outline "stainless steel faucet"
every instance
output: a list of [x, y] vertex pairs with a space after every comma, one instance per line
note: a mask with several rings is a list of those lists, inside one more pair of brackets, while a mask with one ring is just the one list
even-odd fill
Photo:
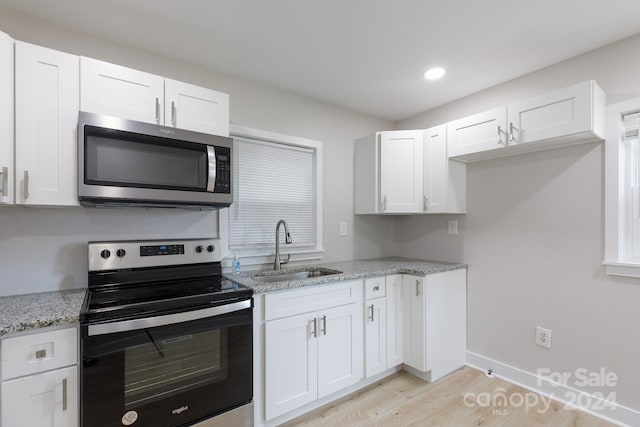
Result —
[[279, 235], [279, 229], [281, 224], [284, 225], [285, 233], [285, 244], [292, 244], [292, 239], [289, 231], [287, 222], [283, 219], [278, 221], [276, 228], [275, 255], [274, 266], [274, 270], [280, 270], [282, 264], [287, 264], [290, 260], [290, 254], [287, 255], [286, 261], [281, 261], [280, 258]]

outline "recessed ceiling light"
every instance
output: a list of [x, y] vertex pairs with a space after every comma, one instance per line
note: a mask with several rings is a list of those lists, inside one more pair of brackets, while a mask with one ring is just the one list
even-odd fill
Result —
[[428, 69], [424, 74], [425, 79], [430, 80], [435, 80], [440, 78], [445, 74], [445, 70], [444, 69], [439, 67]]

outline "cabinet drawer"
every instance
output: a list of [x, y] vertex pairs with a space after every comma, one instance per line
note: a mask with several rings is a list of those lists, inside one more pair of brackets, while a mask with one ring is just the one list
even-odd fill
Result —
[[321, 285], [299, 289], [282, 291], [265, 295], [265, 320], [269, 320], [301, 314], [332, 307], [354, 303], [362, 300], [362, 280], [356, 280], [327, 285]]
[[2, 364], [2, 381], [18, 377], [76, 364], [78, 351], [78, 334], [76, 326], [69, 328], [53, 330], [25, 335], [21, 335], [3, 339], [1, 344]]
[[370, 278], [365, 280], [365, 299], [369, 299], [381, 297], [384, 297], [386, 293], [385, 277], [378, 277], [376, 278]]

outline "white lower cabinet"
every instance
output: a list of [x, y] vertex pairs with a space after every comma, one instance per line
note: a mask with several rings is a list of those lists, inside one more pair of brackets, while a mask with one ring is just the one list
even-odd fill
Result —
[[404, 364], [415, 370], [414, 373], [421, 374], [430, 381], [434, 381], [465, 365], [466, 355], [466, 269], [458, 269], [420, 277], [404, 275], [403, 317], [404, 325]]
[[71, 427], [78, 426], [78, 378], [77, 365], [48, 372], [7, 381], [2, 383], [2, 426], [9, 427], [13, 426], [36, 427]]
[[[332, 285], [326, 285], [265, 295], [265, 418], [269, 420], [357, 383], [363, 376], [362, 295], [362, 280]], [[287, 317], [272, 318], [283, 315]]]
[[387, 369], [387, 331], [386, 308], [386, 281], [385, 277], [365, 279], [365, 295], [366, 297], [365, 306], [365, 376], [368, 378], [383, 372]]
[[2, 427], [24, 426], [29, 427], [77, 427], [79, 415], [79, 395], [77, 358], [78, 350], [78, 332], [76, 327], [60, 329], [50, 329], [3, 338], [0, 345], [2, 364], [1, 411]]

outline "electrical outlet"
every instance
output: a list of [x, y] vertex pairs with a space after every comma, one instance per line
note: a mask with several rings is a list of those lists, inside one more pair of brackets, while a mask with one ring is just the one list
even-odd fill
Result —
[[458, 233], [458, 221], [456, 220], [449, 220], [448, 223], [448, 234], [453, 235], [457, 235]]
[[535, 343], [540, 346], [549, 349], [551, 349], [552, 331], [538, 326], [536, 329], [536, 334]]
[[346, 235], [348, 234], [347, 227], [347, 222], [340, 222], [339, 225], [339, 236], [342, 237], [348, 236]]

